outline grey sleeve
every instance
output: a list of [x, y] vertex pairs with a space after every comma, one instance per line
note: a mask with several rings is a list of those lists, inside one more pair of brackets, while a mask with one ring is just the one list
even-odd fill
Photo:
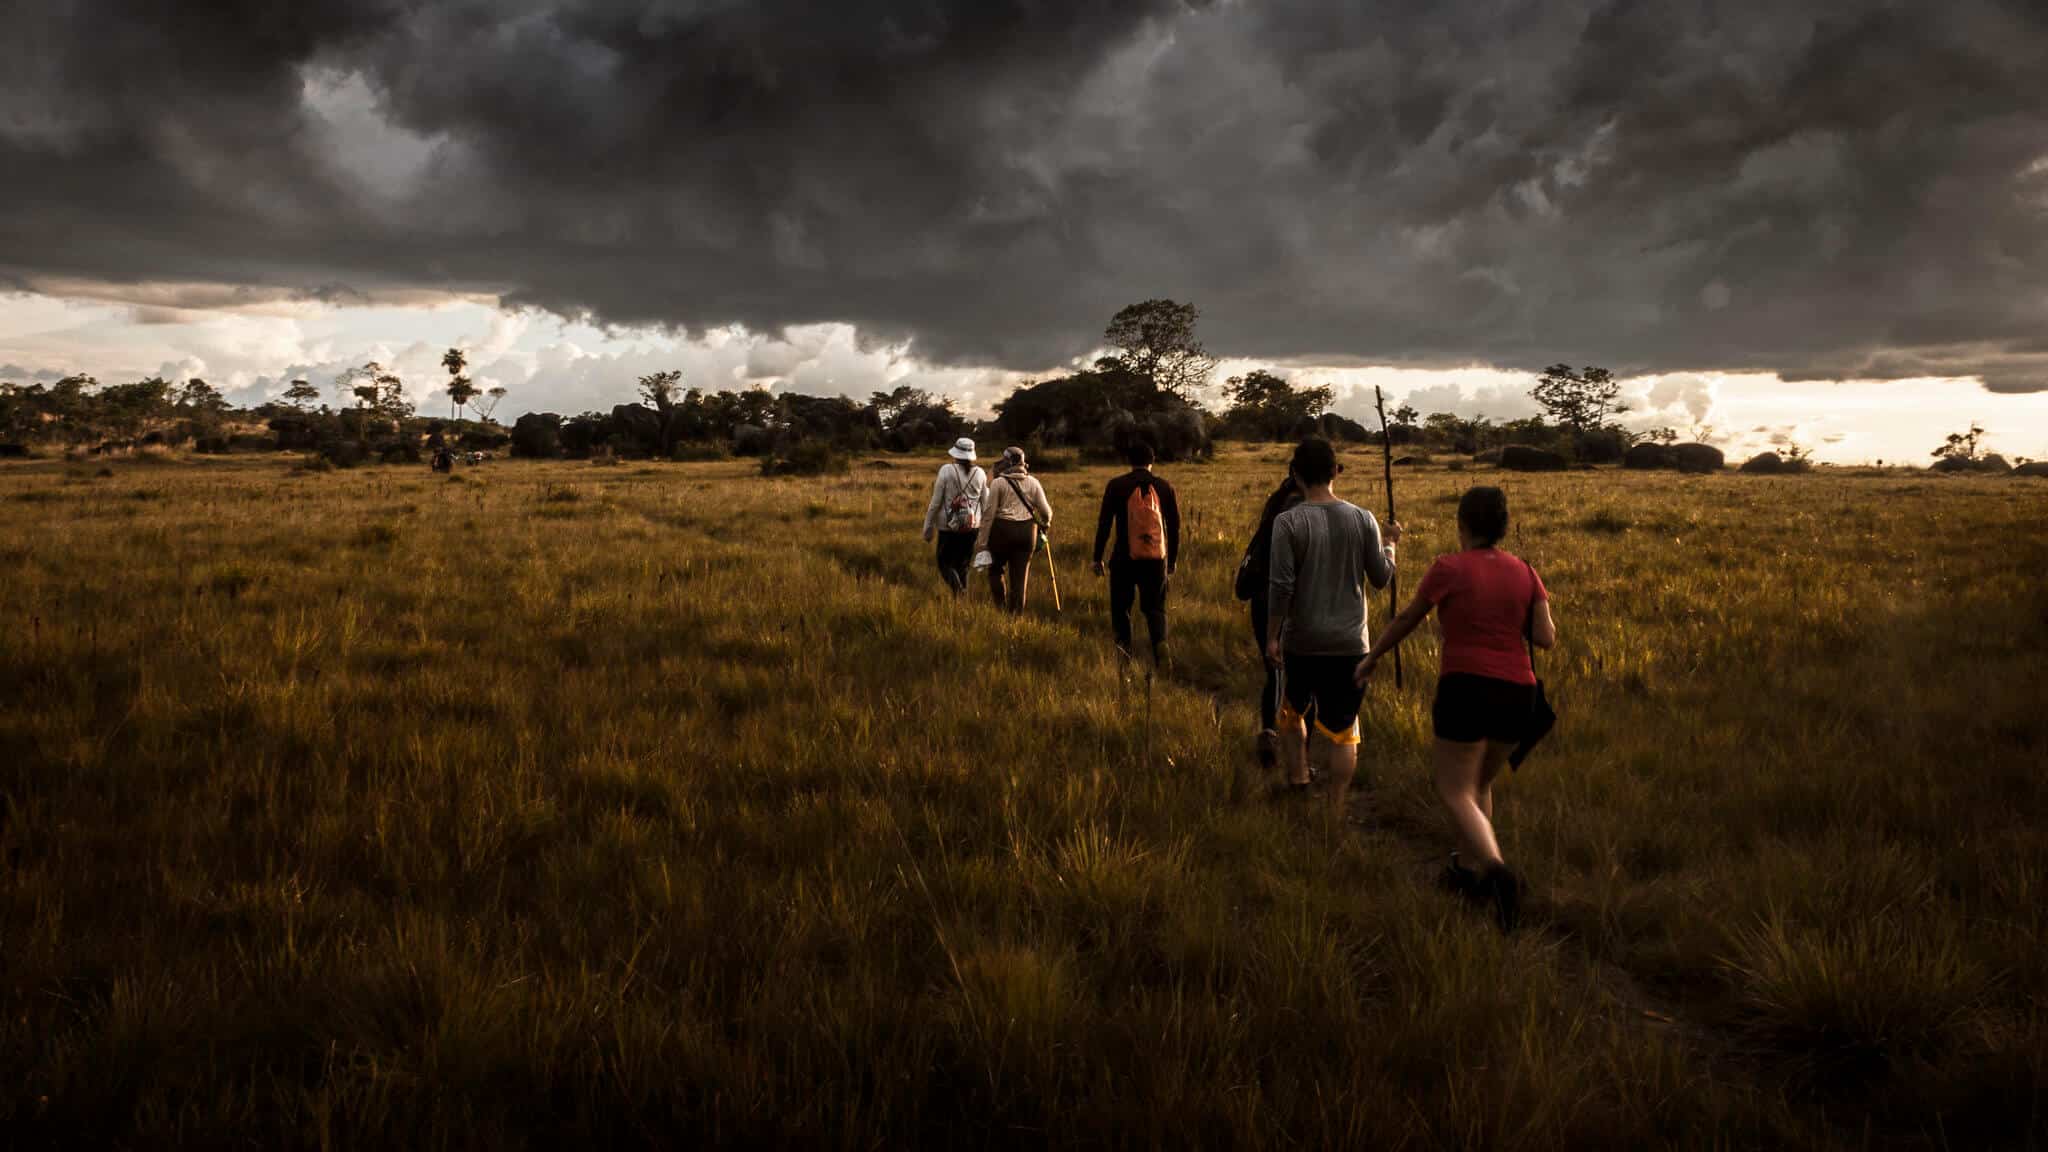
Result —
[[1394, 563], [1386, 553], [1380, 530], [1375, 517], [1370, 511], [1361, 510], [1363, 519], [1364, 555], [1364, 571], [1372, 587], [1378, 589], [1386, 587], [1393, 576]]
[[1268, 586], [1269, 610], [1269, 636], [1278, 636], [1281, 625], [1287, 620], [1293, 603], [1296, 574], [1295, 548], [1289, 521], [1285, 516], [1275, 520], [1271, 539]]
[[924, 523], [923, 531], [932, 531], [936, 527], [944, 502], [946, 487], [945, 469], [942, 469], [935, 480]]

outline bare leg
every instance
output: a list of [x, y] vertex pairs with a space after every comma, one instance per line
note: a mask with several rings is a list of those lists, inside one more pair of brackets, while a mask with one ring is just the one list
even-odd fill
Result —
[[1435, 783], [1455, 829], [1461, 852], [1481, 871], [1501, 865], [1502, 860], [1490, 821], [1477, 802], [1486, 748], [1480, 742], [1463, 743], [1437, 739], [1434, 748]]
[[1326, 743], [1326, 767], [1329, 775], [1328, 791], [1333, 815], [1341, 820], [1346, 814], [1346, 803], [1348, 796], [1348, 788], [1355, 774], [1358, 749], [1356, 744], [1346, 743]]
[[1307, 731], [1303, 718], [1283, 709], [1278, 719], [1279, 751], [1280, 764], [1291, 784], [1306, 785], [1310, 779], [1308, 764]]
[[1494, 820], [1492, 785], [1505, 764], [1515, 745], [1505, 743], [1488, 741], [1481, 769], [1477, 797], [1478, 807], [1491, 826]]

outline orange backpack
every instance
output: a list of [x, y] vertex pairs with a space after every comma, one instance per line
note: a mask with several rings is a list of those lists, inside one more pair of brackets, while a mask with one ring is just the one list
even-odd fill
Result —
[[1131, 559], [1152, 560], [1164, 560], [1166, 555], [1163, 523], [1156, 491], [1151, 483], [1141, 483], [1134, 487], [1127, 501], [1126, 515], [1127, 553]]

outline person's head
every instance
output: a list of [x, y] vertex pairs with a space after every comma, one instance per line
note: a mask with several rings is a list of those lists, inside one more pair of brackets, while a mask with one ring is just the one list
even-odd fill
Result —
[[1458, 502], [1457, 519], [1461, 540], [1465, 547], [1492, 547], [1505, 537], [1510, 522], [1506, 495], [1501, 488], [1493, 486], [1474, 486], [1466, 491]]
[[1126, 448], [1126, 457], [1129, 464], [1135, 469], [1148, 469], [1154, 464], [1156, 457], [1154, 447], [1147, 438], [1140, 436], [1130, 438]]
[[1021, 447], [1015, 446], [1005, 448], [997, 468], [998, 475], [1014, 472], [1023, 472], [1028, 470], [1025, 452]]
[[961, 436], [947, 454], [964, 467], [971, 466], [976, 458], [976, 446], [973, 439]]
[[1311, 437], [1300, 442], [1293, 454], [1290, 471], [1303, 489], [1329, 485], [1340, 471], [1335, 450], [1330, 441], [1321, 437]]

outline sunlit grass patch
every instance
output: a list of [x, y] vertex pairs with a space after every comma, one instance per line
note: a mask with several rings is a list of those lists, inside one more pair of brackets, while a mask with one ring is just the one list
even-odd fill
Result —
[[[1404, 590], [1456, 539], [1451, 508], [1475, 479], [1509, 488], [1514, 536], [1550, 586], [1563, 641], [1540, 659], [1563, 725], [1495, 797], [1505, 850], [1531, 883], [1527, 930], [1513, 940], [1430, 885], [1450, 846], [1427, 770], [1437, 639], [1427, 627], [1367, 695], [1358, 827], [1269, 801], [1250, 749], [1260, 671], [1230, 573], [1286, 451], [1262, 448], [1167, 472], [1183, 492], [1186, 539], [1172, 599], [1176, 671], [1123, 681], [1110, 648], [1106, 587], [1085, 565], [1105, 464], [1051, 475], [1063, 612], [1040, 566], [1022, 618], [943, 593], [919, 525], [935, 457], [818, 480], [761, 477], [751, 459], [618, 468], [497, 462], [457, 485], [390, 467], [292, 475], [286, 462], [155, 463], [108, 486], [38, 461], [0, 476], [0, 934], [0, 1071], [21, 1087], [0, 1115], [30, 1146], [189, 1143], [627, 1144], [684, 1127], [711, 1144], [975, 1143], [1412, 1147], [1877, 1146], [2026, 1146], [2041, 1066], [2043, 731], [2031, 658], [2046, 641], [2039, 509], [2004, 487], [1813, 475], [1792, 486], [1631, 474], [1402, 471]], [[1357, 451], [1339, 490], [1380, 510], [1378, 474]]]

